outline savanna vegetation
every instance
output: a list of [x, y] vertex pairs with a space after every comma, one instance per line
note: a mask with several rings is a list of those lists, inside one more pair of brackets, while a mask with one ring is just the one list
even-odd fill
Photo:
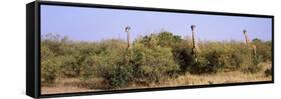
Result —
[[[45, 93], [59, 92], [92, 91], [136, 88], [159, 87], [208, 84], [225, 83], [245, 82], [271, 80], [272, 45], [272, 41], [263, 41], [257, 38], [251, 41], [257, 46], [257, 54], [254, 56], [251, 49], [246, 46], [244, 42], [240, 41], [199, 41], [198, 44], [199, 49], [198, 54], [198, 58], [197, 62], [192, 55], [192, 43], [190, 39], [175, 35], [172, 33], [164, 31], [165, 32], [156, 33], [140, 37], [134, 40], [131, 45], [131, 48], [127, 49], [125, 41], [117, 39], [111, 39], [93, 42], [87, 41], [74, 41], [65, 36], [65, 37], [54, 34], [43, 35], [41, 42], [41, 74], [42, 92]], [[63, 89], [65, 88], [62, 87], [72, 87]], [[60, 91], [53, 91], [55, 90], [62, 90]]]

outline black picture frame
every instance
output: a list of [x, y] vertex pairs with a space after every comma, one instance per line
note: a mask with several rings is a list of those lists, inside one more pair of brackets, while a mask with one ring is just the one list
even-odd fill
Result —
[[[274, 83], [274, 16], [272, 15], [247, 14], [235, 13], [220, 12], [198, 11], [188, 10], [170, 9], [158, 8], [136, 7], [128, 6], [106, 5], [97, 4], [75, 3], [65, 2], [43, 1], [34, 1], [26, 5], [26, 94], [34, 98], [41, 98], [73, 96], [88, 95], [108, 94], [117, 93], [141, 92], [146, 91], [160, 91], [165, 90], [184, 89], [214, 87], [231, 86], [244, 85], [261, 84], [265, 84]], [[40, 66], [40, 39], [41, 41], [40, 34], [40, 5], [48, 5], [69, 6], [82, 7], [97, 8], [120, 9], [130, 10], [153, 11], [162, 12], [185, 13], [204, 14], [211, 15], [234, 16], [250, 17], [265, 18], [272, 18], [272, 81], [247, 82], [243, 83], [232, 83], [220, 84], [206, 85], [184, 86], [171, 87], [153, 88], [134, 89], [116, 90], [106, 91], [86, 92], [70, 93], [56, 94], [52, 94], [42, 95], [41, 92], [40, 73], [41, 75]]]

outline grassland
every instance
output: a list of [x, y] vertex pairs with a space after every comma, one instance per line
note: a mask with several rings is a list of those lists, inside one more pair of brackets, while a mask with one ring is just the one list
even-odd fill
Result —
[[271, 41], [263, 41], [257, 38], [256, 38], [251, 42], [257, 46], [257, 54], [253, 55], [252, 50], [243, 41], [199, 41], [198, 44], [200, 51], [198, 51], [198, 61], [195, 61], [192, 51], [192, 43], [190, 39], [184, 39], [181, 37], [169, 32], [161, 32], [156, 34], [146, 35], [138, 38], [132, 42], [130, 49], [126, 48], [127, 45], [125, 41], [116, 39], [112, 39], [95, 42], [74, 41], [66, 37], [62, 37], [58, 35], [50, 34], [42, 36], [41, 49], [41, 74], [42, 94], [79, 92], [92, 91], [115, 90], [125, 89], [148, 88], [178, 86], [206, 85], [213, 84], [235, 83], [242, 82], [271, 81], [272, 75], [272, 58]]

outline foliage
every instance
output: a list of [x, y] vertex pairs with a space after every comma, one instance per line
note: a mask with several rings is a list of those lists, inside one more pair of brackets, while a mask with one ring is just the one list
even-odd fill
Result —
[[195, 60], [194, 59], [191, 53], [192, 49], [191, 50], [192, 46], [187, 42], [189, 41], [184, 40], [186, 41], [182, 41], [182, 42], [175, 45], [172, 50], [173, 56], [175, 61], [179, 64], [181, 72], [185, 72], [188, 71], [188, 68], [193, 65]]
[[[136, 78], [137, 79], [146, 82], [159, 82], [160, 79], [162, 79], [162, 77], [170, 75], [171, 77], [173, 74], [173, 72], [179, 70], [179, 65], [177, 65], [173, 58], [173, 55], [171, 51], [173, 49], [166, 47], [162, 47], [158, 45], [159, 43], [152, 40], [150, 41], [144, 41], [136, 42], [134, 46], [133, 47], [133, 56], [134, 74]], [[145, 44], [149, 44], [150, 45], [145, 45]]]
[[272, 41], [263, 41], [256, 38], [253, 40], [253, 44], [255, 44], [257, 48], [257, 54], [259, 57], [261, 61], [271, 61], [272, 59]]
[[108, 72], [107, 73], [104, 77], [106, 77], [104, 78], [108, 80], [107, 81], [109, 84], [111, 88], [118, 88], [126, 86], [129, 82], [130, 81], [131, 81], [133, 77], [132, 75], [132, 71], [131, 67], [125, 66], [117, 66], [119, 67], [115, 67], [112, 71]]
[[[208, 74], [238, 70], [247, 73], [255, 73], [261, 71], [259, 64], [262, 62], [267, 62], [272, 60], [271, 41], [263, 41], [258, 39], [254, 39], [253, 42], [257, 47], [257, 55], [253, 57], [252, 49], [246, 46], [243, 42], [233, 41], [198, 41], [198, 61], [196, 61], [191, 53], [192, 47], [192, 43], [190, 39], [182, 39], [181, 37], [169, 32], [165, 31], [157, 34], [152, 34], [137, 38], [133, 43], [130, 49], [126, 49], [126, 41], [115, 39], [111, 39], [93, 42], [73, 41], [65, 37], [53, 34], [49, 34], [42, 36], [41, 47], [41, 82], [47, 84], [53, 84], [57, 79], [64, 78], [78, 78], [84, 81], [95, 78], [101, 78], [108, 84], [110, 88], [120, 88], [128, 86], [130, 82], [143, 82], [148, 84], [153, 83], [158, 83], [163, 79], [177, 77], [177, 75], [185, 74], [187, 72], [195, 74]], [[271, 74], [271, 70], [266, 70], [265, 73], [267, 75]]]

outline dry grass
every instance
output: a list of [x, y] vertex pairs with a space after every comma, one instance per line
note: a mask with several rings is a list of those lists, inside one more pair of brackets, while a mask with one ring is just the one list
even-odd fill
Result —
[[262, 73], [252, 74], [247, 74], [237, 71], [233, 72], [224, 72], [211, 75], [194, 75], [186, 73], [188, 74], [181, 76], [177, 77], [179, 78], [174, 79], [170, 79], [163, 85], [172, 86], [176, 86], [193, 85], [198, 85], [215, 84], [230, 83], [247, 82], [265, 81], [270, 81], [271, 79], [271, 77], [264, 77], [266, 76]]
[[[183, 75], [181, 75], [176, 78], [170, 78], [164, 79], [159, 83], [144, 84], [138, 83], [133, 82], [129, 83], [128, 87], [122, 88], [123, 89], [127, 89], [146, 88], [161, 87], [182, 86], [200, 85], [219, 84], [232, 83], [247, 82], [268, 81], [272, 81], [271, 76], [266, 77], [264, 73], [264, 70], [271, 68], [271, 64], [267, 63], [266, 63], [259, 64], [263, 67], [262, 68], [261, 72], [255, 73], [254, 74], [248, 73], [244, 73], [240, 71], [222, 72], [221, 72], [214, 74], [208, 74], [198, 75], [187, 73]], [[77, 79], [74, 78], [70, 79], [63, 79], [57, 80], [56, 84], [52, 86], [43, 86], [41, 92], [42, 90], [42, 94], [66, 93], [94, 91], [111, 90], [119, 90], [117, 89], [108, 89], [108, 85], [104, 82], [102, 78], [95, 78], [90, 80], [84, 81]]]
[[81, 80], [72, 78], [70, 79], [60, 79], [56, 81], [55, 85], [53, 85], [43, 86], [41, 89], [41, 93], [44, 94], [49, 94], [64, 93], [82, 92], [93, 91], [97, 91], [99, 90], [95, 90], [85, 87], [83, 87], [83, 84]]
[[162, 82], [164, 83], [159, 85], [162, 86], [162, 85], [169, 86], [180, 86], [193, 85], [197, 85], [216, 84], [221, 84], [230, 83], [249, 82], [267, 81], [271, 81], [272, 79], [272, 77], [270, 76], [266, 77], [264, 73], [265, 70], [270, 68], [273, 66], [269, 63], [260, 63], [262, 64], [258, 64], [262, 67], [260, 72], [252, 74], [250, 73], [244, 73], [240, 71], [223, 72], [215, 73], [217, 74], [212, 74], [196, 75], [187, 73], [184, 75], [180, 76], [175, 79], [168, 79], [165, 81]]

